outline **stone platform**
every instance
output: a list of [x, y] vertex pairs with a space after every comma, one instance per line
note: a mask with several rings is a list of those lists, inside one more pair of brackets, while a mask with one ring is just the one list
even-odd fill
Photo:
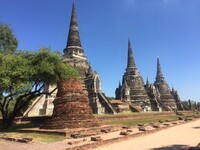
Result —
[[33, 128], [29, 128], [19, 129], [19, 132], [30, 132], [52, 134], [56, 134], [65, 136], [70, 139], [71, 138], [79, 138], [91, 136], [96, 135], [103, 134], [105, 133], [118, 131], [122, 128], [121, 127], [115, 126], [111, 126], [103, 125], [105, 126], [96, 127], [86, 128], [82, 128], [66, 129], [68, 128], [64, 129], [47, 129]]

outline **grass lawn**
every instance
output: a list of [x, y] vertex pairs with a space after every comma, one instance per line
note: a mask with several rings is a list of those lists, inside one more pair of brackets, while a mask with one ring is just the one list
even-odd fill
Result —
[[18, 123], [20, 124], [16, 124], [10, 129], [5, 129], [7, 130], [1, 129], [0, 128], [0, 133], [4, 133], [8, 135], [9, 137], [20, 138], [32, 138], [33, 140], [33, 141], [50, 143], [53, 142], [61, 141], [67, 138], [63, 135], [53, 134], [37, 133], [33, 132], [29, 133], [23, 133], [18, 131], [18, 129], [27, 128], [38, 127], [38, 125], [37, 124], [23, 123]]
[[178, 118], [178, 116], [165, 116], [167, 117], [162, 117], [150, 118], [134, 119], [129, 118], [125, 119], [117, 119], [109, 120], [105, 121], [105, 124], [110, 125], [124, 126], [133, 127], [138, 125], [139, 124], [154, 123], [152, 122], [164, 121], [169, 120], [169, 121], [173, 120], [177, 120]]
[[[127, 126], [132, 127], [137, 126], [139, 124], [144, 124], [156, 122], [160, 121], [164, 121], [169, 120], [169, 121], [178, 120], [179, 115], [177, 115], [174, 113], [169, 113], [169, 115], [161, 116], [156, 116], [158, 114], [162, 115], [164, 113], [153, 112], [149, 112], [145, 113], [129, 113], [125, 114], [121, 113], [122, 114], [116, 114], [116, 116], [123, 116], [123, 115], [127, 117], [128, 118], [117, 118], [119, 119], [113, 118], [112, 120], [112, 116], [114, 115], [103, 115], [95, 116], [100, 119], [106, 117], [108, 117], [108, 119], [103, 119], [103, 122], [107, 125]], [[200, 115], [195, 112], [189, 111], [182, 111], [184, 112], [180, 112], [185, 116], [183, 117], [192, 116], [197, 116], [199, 117]], [[164, 112], [165, 113], [167, 114], [168, 113]], [[155, 114], [155, 117], [154, 115]]]
[[[150, 112], [146, 113], [128, 113], [127, 115], [122, 113], [123, 114], [116, 114], [120, 116], [121, 115], [130, 116], [124, 119], [122, 118], [117, 119], [107, 119], [103, 120], [106, 125], [110, 125], [125, 126], [133, 127], [138, 125], [139, 124], [144, 124], [156, 122], [160, 121], [164, 121], [169, 120], [169, 121], [178, 120], [179, 115], [177, 115], [174, 113], [169, 114], [169, 117], [168, 115], [164, 116], [152, 116], [157, 112]], [[184, 112], [180, 112], [185, 116], [183, 117], [191, 116], [195, 116], [200, 117], [200, 113], [198, 113], [190, 111], [182, 111]], [[98, 117], [97, 115], [97, 118], [101, 118], [106, 116], [105, 115], [100, 116]], [[109, 118], [109, 115], [107, 115], [108, 118]], [[137, 115], [137, 117], [133, 117]], [[162, 114], [161, 112], [160, 114]]]

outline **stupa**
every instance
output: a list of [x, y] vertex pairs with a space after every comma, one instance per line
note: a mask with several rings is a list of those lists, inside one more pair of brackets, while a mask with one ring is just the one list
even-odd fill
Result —
[[165, 79], [162, 72], [160, 64], [159, 58], [157, 58], [157, 69], [156, 82], [155, 80], [154, 85], [157, 89], [160, 95], [160, 98], [159, 98], [162, 103], [166, 106], [167, 106], [169, 110], [176, 110], [177, 108], [176, 103], [171, 93], [170, 87], [169, 86], [165, 80]]
[[97, 127], [101, 125], [101, 123], [92, 115], [92, 111], [89, 105], [89, 101], [88, 99], [83, 92], [83, 87], [81, 82], [79, 79], [69, 78], [58, 83], [58, 90], [56, 98], [53, 103], [54, 103], [54, 107], [53, 114], [50, 120], [48, 120], [39, 128], [46, 129], [55, 129], [74, 128], [82, 128]]
[[139, 72], [135, 64], [134, 58], [133, 56], [131, 44], [130, 40], [128, 40], [128, 51], [127, 66], [126, 70], [123, 76], [122, 85], [120, 83], [119, 86], [116, 90], [116, 98], [123, 100], [129, 101], [132, 105], [140, 107], [143, 109], [150, 106], [150, 101], [144, 86], [144, 82], [142, 77]]

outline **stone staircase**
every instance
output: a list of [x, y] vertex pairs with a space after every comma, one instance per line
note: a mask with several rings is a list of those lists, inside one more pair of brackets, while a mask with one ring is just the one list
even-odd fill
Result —
[[37, 98], [35, 100], [29, 108], [24, 112], [23, 117], [37, 116], [44, 115], [52, 115], [53, 109], [54, 107], [52, 101], [53, 103], [54, 98], [50, 97], [52, 98], [48, 97], [50, 98], [46, 98], [46, 95], [42, 95]]
[[140, 105], [129, 103], [129, 106], [132, 112], [143, 112], [143, 110]]
[[111, 103], [106, 97], [105, 94], [101, 93], [103, 92], [98, 92], [98, 96], [100, 101], [104, 107], [105, 107], [110, 111], [108, 113], [116, 114], [117, 112], [114, 107]]
[[162, 102], [159, 100], [157, 100], [162, 109], [162, 111], [172, 111], [172, 109], [168, 107]]
[[182, 105], [184, 110], [190, 110], [188, 106], [181, 102], [180, 102]]

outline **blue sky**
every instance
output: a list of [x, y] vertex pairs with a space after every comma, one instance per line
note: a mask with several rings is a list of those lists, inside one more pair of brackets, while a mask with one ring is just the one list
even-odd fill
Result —
[[[101, 78], [102, 89], [105, 94], [109, 96], [114, 96], [115, 89], [122, 78], [127, 64], [127, 59], [128, 37], [131, 41], [136, 65], [144, 80], [148, 77], [150, 82], [154, 82], [156, 73], [156, 58], [159, 56], [163, 73], [168, 84], [176, 89], [179, 93], [182, 100], [192, 99], [200, 101], [200, 10], [200, 0], [76, 0], [76, 6], [80, 35], [83, 49], [94, 70], [98, 72]], [[66, 45], [72, 6], [72, 0], [1, 0], [0, 19], [3, 23], [9, 24], [20, 43], [18, 49], [25, 50], [36, 50], [44, 46], [49, 47], [53, 50], [58, 50], [62, 52]]]

